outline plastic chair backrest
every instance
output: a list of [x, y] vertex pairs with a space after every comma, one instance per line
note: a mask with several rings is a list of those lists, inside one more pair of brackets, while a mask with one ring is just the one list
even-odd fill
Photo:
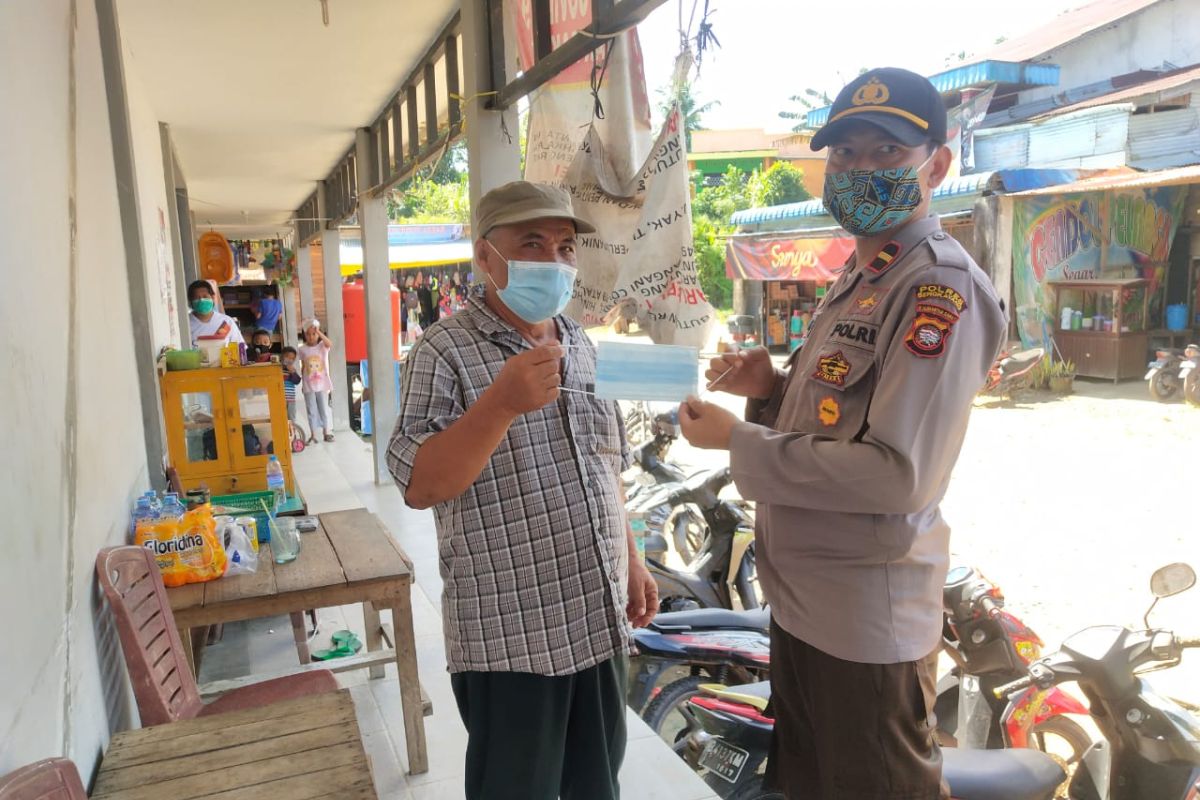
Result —
[[104, 549], [98, 554], [96, 564], [98, 578], [112, 608], [143, 727], [195, 717], [203, 706], [176, 628], [160, 572], [151, 552], [144, 547], [121, 546]]
[[87, 800], [87, 796], [76, 767], [70, 760], [62, 758], [52, 758], [37, 762], [18, 769], [4, 776], [0, 776], [0, 800]]

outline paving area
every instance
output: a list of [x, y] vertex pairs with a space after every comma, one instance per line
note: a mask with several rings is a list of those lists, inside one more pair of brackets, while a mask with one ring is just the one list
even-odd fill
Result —
[[[434, 715], [425, 719], [430, 769], [425, 775], [408, 776], [399, 688], [394, 665], [387, 665], [385, 679], [368, 680], [366, 670], [340, 674], [338, 683], [351, 688], [379, 796], [383, 800], [461, 800], [464, 796], [463, 783], [466, 734], [458, 715], [446, 670], [440, 610], [441, 580], [438, 573], [432, 513], [407, 509], [394, 485], [376, 487], [371, 479], [371, 446], [348, 432], [340, 432], [335, 443], [317, 445], [294, 457], [294, 470], [313, 514], [363, 506], [378, 514], [413, 561], [417, 580], [412, 599], [421, 682], [434, 706]], [[628, 800], [716, 800], [711, 790], [631, 712], [628, 716], [629, 743], [621, 776], [622, 796]], [[289, 618], [282, 616], [226, 625], [222, 641], [206, 649], [200, 675], [201, 682], [285, 669], [298, 663]], [[358, 605], [320, 610], [318, 632], [309, 645], [313, 649], [329, 646], [331, 633], [348, 628], [363, 636], [363, 618]], [[389, 611], [380, 613], [388, 621]]]

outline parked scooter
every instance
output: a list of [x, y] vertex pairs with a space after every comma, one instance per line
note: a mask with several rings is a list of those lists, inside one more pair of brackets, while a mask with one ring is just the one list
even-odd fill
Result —
[[[774, 722], [766, 713], [770, 697], [770, 680], [742, 686], [705, 685], [701, 694], [688, 701], [690, 712], [697, 724], [679, 749], [685, 759], [721, 797], [730, 800], [785, 800], [783, 793], [763, 788], [763, 778]], [[1044, 753], [1027, 749], [992, 750], [988, 751], [945, 748], [942, 752], [944, 778], [955, 800], [1052, 800], [1066, 776], [1061, 766]]]
[[[720, 491], [731, 482], [728, 466], [696, 474], [682, 483], [659, 487], [659, 491], [628, 507], [632, 513], [641, 513], [648, 523], [645, 541], [646, 563], [658, 586], [661, 612], [667, 612], [698, 608], [730, 608], [755, 609], [760, 607], [754, 552], [754, 521], [742, 505], [719, 497]], [[699, 541], [699, 550], [685, 568], [676, 569], [665, 564], [668, 545], [664, 533], [656, 530], [651, 518], [652, 512], [693, 506], [699, 509], [703, 520], [703, 535]], [[672, 526], [686, 534], [687, 528]]]
[[[1141, 674], [1179, 665], [1184, 649], [1200, 648], [1200, 637], [1177, 637], [1173, 632], [1150, 628], [1148, 610], [1144, 618], [1146, 630], [1132, 630], [1114, 625], [1090, 627], [1068, 638], [1057, 652], [1033, 662], [1024, 677], [993, 690], [997, 697], [1013, 696], [1033, 688], [1045, 692], [1064, 682], [1077, 682], [1090, 702], [1093, 717], [1105, 740], [1091, 745], [1070, 781], [1069, 796], [1073, 800], [1190, 800], [1200, 797], [1200, 719], [1181, 704], [1156, 694]], [[1176, 563], [1158, 569], [1150, 579], [1154, 603], [1194, 587], [1197, 575], [1188, 564]]]
[[1151, 396], [1161, 402], [1167, 402], [1173, 399], [1179, 392], [1182, 386], [1180, 375], [1181, 367], [1185, 359], [1183, 350], [1169, 348], [1155, 351], [1155, 360], [1148, 364], [1148, 371], [1145, 376]]
[[989, 370], [984, 387], [980, 390], [980, 394], [1003, 397], [1011, 395], [1013, 391], [1023, 386], [1029, 374], [1044, 357], [1044, 348], [1033, 348], [1011, 354], [1005, 352], [999, 355]]
[[[645, 415], [645, 432], [649, 434], [631, 452], [633, 464], [639, 470], [623, 481], [628, 503], [661, 485], [682, 482], [687, 476], [681, 468], [667, 460], [669, 450], [680, 434], [677, 405], [673, 404], [664, 405], [638, 404], [644, 409], [637, 412], [637, 416]], [[627, 432], [627, 436], [631, 442], [639, 440]]]
[[1181, 363], [1179, 377], [1184, 397], [1189, 405], [1200, 407], [1200, 369], [1200, 346], [1194, 345], [1188, 345], [1184, 351], [1184, 359]]

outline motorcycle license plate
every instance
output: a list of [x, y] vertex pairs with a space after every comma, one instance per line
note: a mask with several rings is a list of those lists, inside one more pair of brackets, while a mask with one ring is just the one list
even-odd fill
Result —
[[1182, 361], [1179, 377], [1182, 380], [1186, 379], [1189, 374], [1196, 369], [1196, 361]]
[[723, 779], [731, 783], [736, 783], [746, 765], [749, 755], [748, 751], [731, 745], [720, 739], [714, 738], [707, 743], [699, 759], [699, 765], [707, 769]]
[[1143, 380], [1149, 380], [1155, 372], [1165, 366], [1165, 361], [1156, 361], [1149, 364], [1149, 370]]

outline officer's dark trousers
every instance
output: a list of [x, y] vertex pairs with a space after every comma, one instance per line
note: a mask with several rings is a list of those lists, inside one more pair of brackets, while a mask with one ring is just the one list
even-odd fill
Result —
[[451, 674], [452, 687], [469, 737], [466, 760], [466, 800], [617, 800], [619, 796], [618, 775], [626, 745], [625, 704], [627, 665], [624, 657], [618, 657], [569, 676], [553, 677], [511, 672], [467, 672]]

